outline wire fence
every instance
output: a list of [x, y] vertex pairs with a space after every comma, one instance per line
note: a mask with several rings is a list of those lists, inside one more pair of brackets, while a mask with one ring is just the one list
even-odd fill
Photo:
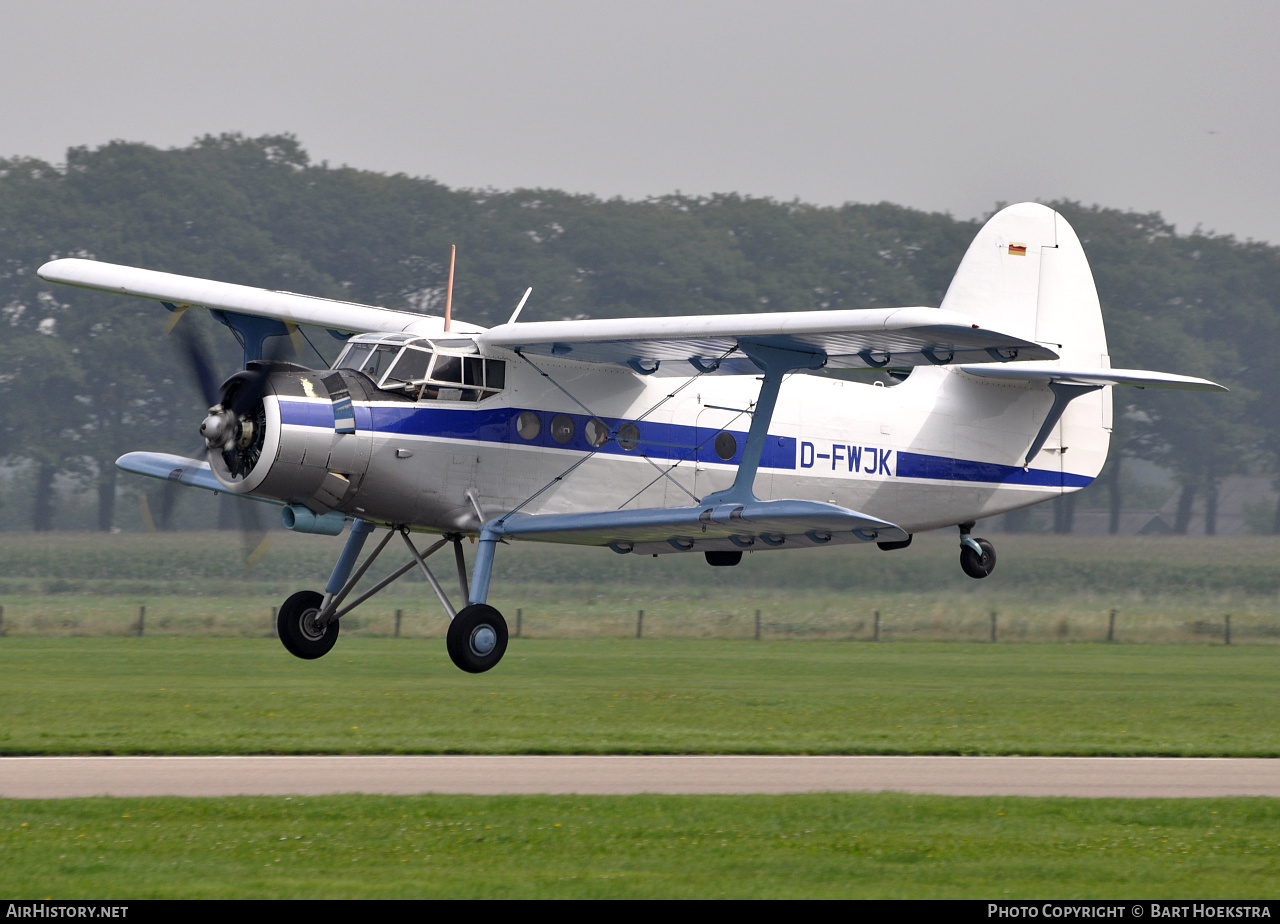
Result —
[[[750, 555], [739, 568], [708, 568], [700, 555], [651, 557], [526, 543], [503, 547], [490, 602], [506, 615], [512, 637], [528, 640], [563, 638], [830, 640], [887, 643], [927, 640], [979, 643], [1161, 643], [1259, 645], [1280, 643], [1280, 537], [1191, 541], [1182, 537], [1071, 540], [1052, 536], [1018, 536], [1018, 548], [989, 580], [971, 581], [958, 568], [956, 538], [950, 534], [921, 534], [907, 551], [848, 548]], [[340, 544], [325, 537], [281, 535], [267, 558], [246, 571], [240, 536], [213, 533], [144, 535], [36, 534], [0, 536], [0, 633], [7, 637], [104, 636], [275, 636], [273, 611], [295, 590], [324, 587]], [[445, 635], [448, 621], [429, 587], [415, 570], [342, 619], [344, 636], [433, 638]], [[448, 593], [459, 593], [448, 555], [436, 570]]]
[[[1280, 616], [1270, 604], [1237, 606], [1233, 612], [1183, 606], [1174, 613], [1150, 602], [1132, 608], [1038, 609], [1033, 602], [1000, 607], [958, 609], [943, 603], [909, 600], [868, 610], [857, 608], [836, 612], [818, 602], [807, 608], [800, 597], [785, 607], [712, 608], [664, 603], [638, 608], [594, 604], [558, 605], [545, 600], [528, 606], [500, 607], [507, 619], [510, 638], [523, 640], [609, 638], [656, 639], [818, 640], [881, 643], [940, 641], [997, 644], [1024, 643], [1134, 643], [1252, 645], [1280, 643]], [[0, 637], [163, 637], [167, 636], [274, 637], [276, 608], [260, 601], [173, 596], [153, 598], [144, 604], [112, 598], [22, 598], [0, 605]], [[449, 622], [435, 599], [390, 599], [383, 605], [370, 604], [345, 616], [340, 627], [344, 636], [378, 638], [436, 638], [445, 636]]]

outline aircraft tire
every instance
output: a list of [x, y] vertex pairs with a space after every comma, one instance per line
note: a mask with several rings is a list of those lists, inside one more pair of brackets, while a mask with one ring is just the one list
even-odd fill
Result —
[[332, 622], [322, 630], [317, 630], [314, 625], [314, 619], [323, 601], [322, 595], [313, 591], [300, 591], [290, 596], [278, 610], [277, 619], [277, 633], [286, 650], [298, 658], [312, 660], [322, 657], [332, 649], [339, 633], [339, 622]]
[[508, 642], [508, 630], [504, 617], [494, 608], [484, 604], [472, 604], [461, 610], [451, 622], [447, 634], [447, 648], [451, 659], [458, 668], [469, 673], [482, 673], [496, 666], [505, 653]]
[[964, 572], [972, 578], [981, 579], [990, 575], [996, 566], [996, 553], [992, 543], [984, 539], [973, 540], [982, 548], [983, 554], [980, 558], [969, 546], [962, 546], [960, 555], [961, 565]]

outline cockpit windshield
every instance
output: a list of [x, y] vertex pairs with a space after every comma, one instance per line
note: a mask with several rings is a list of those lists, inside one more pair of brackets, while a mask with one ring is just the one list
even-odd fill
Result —
[[350, 369], [363, 373], [381, 390], [411, 395], [417, 400], [482, 401], [505, 387], [505, 361], [482, 358], [471, 340], [451, 340], [444, 343], [435, 343], [427, 339], [403, 334], [365, 334], [352, 338], [334, 365], [334, 369]]

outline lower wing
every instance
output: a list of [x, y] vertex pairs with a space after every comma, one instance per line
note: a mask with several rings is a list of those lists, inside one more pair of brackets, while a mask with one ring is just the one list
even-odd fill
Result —
[[761, 549], [784, 547], [802, 548], [835, 543], [904, 541], [910, 536], [895, 524], [832, 504], [800, 500], [771, 500], [716, 505], [603, 511], [567, 514], [511, 514], [486, 525], [486, 531], [497, 537], [607, 547], [621, 553], [653, 554], [699, 550], [707, 551]]
[[[183, 485], [221, 493], [230, 493], [224, 485], [220, 483], [212, 472], [208, 462], [167, 453], [149, 452], [130, 452], [117, 459], [116, 464], [121, 470], [159, 479], [175, 481]], [[284, 506], [282, 501], [250, 495], [236, 495], [252, 500], [279, 506]]]

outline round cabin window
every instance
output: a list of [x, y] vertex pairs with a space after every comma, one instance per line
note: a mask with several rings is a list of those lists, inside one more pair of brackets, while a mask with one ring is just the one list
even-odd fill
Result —
[[592, 447], [597, 447], [603, 446], [609, 437], [609, 428], [605, 423], [597, 418], [592, 418], [587, 423], [584, 430], [584, 434], [587, 441]]
[[719, 458], [726, 461], [731, 460], [737, 451], [737, 442], [733, 434], [726, 432], [721, 432], [716, 437], [714, 443], [715, 452]]
[[525, 440], [533, 440], [540, 434], [541, 426], [540, 420], [536, 414], [529, 411], [525, 411], [518, 416], [516, 424], [518, 434]]
[[572, 419], [566, 415], [558, 415], [551, 421], [551, 435], [556, 442], [563, 444], [567, 443], [574, 437], [574, 425]]
[[638, 446], [639, 440], [639, 431], [636, 424], [628, 422], [623, 424], [618, 431], [617, 439], [618, 443], [623, 449], [628, 451], [633, 450]]

